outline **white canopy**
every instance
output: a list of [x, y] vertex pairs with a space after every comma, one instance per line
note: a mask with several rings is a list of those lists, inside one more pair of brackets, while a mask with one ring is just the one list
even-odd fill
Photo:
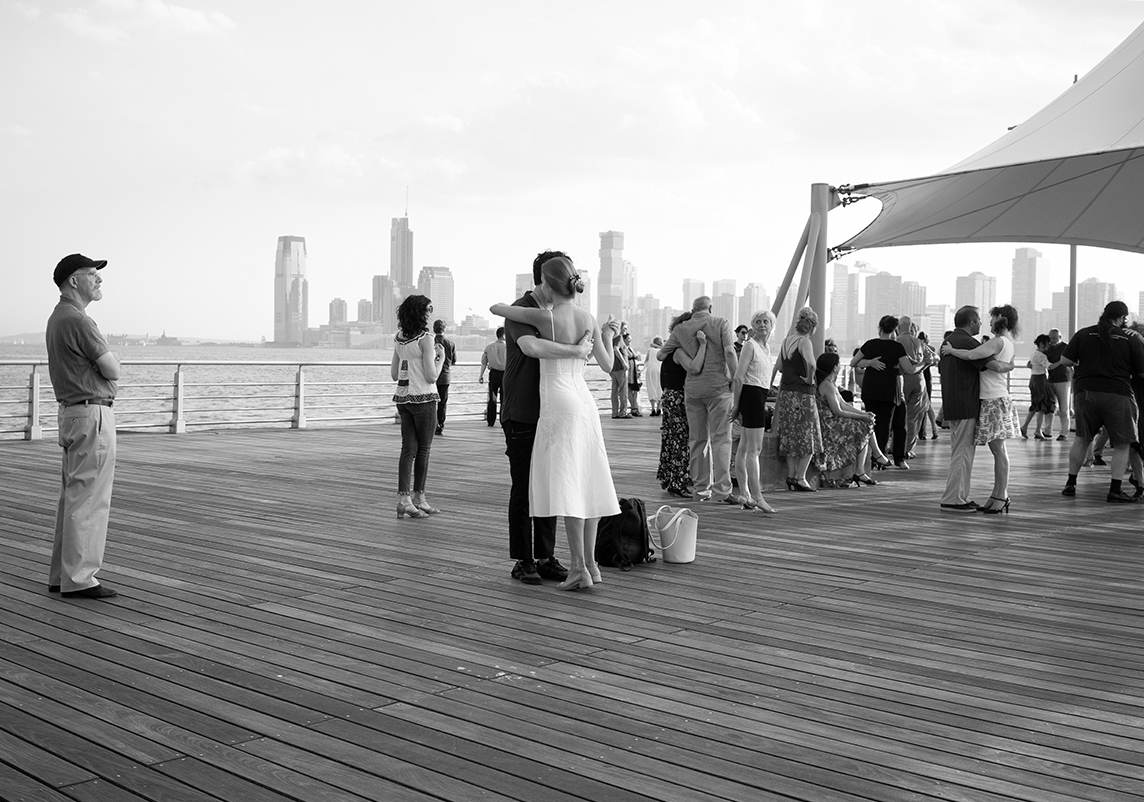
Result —
[[965, 242], [1041, 242], [1097, 246], [1144, 253], [1144, 23], [1094, 69], [1037, 114], [990, 145], [944, 171], [930, 177], [838, 188], [843, 195], [877, 197], [884, 205], [878, 217], [861, 232], [834, 250], [838, 252], [885, 246]]

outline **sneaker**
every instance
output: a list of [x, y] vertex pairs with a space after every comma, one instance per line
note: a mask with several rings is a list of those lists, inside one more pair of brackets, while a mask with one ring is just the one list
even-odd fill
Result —
[[1061, 494], [1064, 496], [1072, 497], [1076, 495], [1076, 485], [1066, 485], [1066, 487], [1062, 490]]
[[512, 577], [526, 584], [535, 585], [541, 584], [542, 580], [537, 570], [537, 564], [531, 559], [526, 560], [519, 560], [514, 566], [511, 573]]
[[1105, 500], [1110, 503], [1136, 503], [1136, 498], [1127, 494], [1122, 491], [1114, 493], [1109, 492]]
[[536, 563], [536, 571], [541, 579], [553, 580], [562, 582], [566, 580], [569, 572], [554, 556], [545, 561]]

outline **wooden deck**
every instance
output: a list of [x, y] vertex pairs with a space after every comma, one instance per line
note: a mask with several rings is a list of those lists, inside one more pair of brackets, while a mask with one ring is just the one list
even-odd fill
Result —
[[[499, 428], [457, 422], [434, 444], [430, 495], [444, 513], [428, 521], [394, 519], [397, 427], [122, 435], [104, 580], [123, 594], [113, 601], [64, 600], [45, 591], [60, 454], [54, 442], [0, 442], [0, 797], [4, 800], [239, 800], [672, 800], [967, 800], [1140, 800], [1144, 795], [1143, 505], [1106, 505], [1107, 467], [1085, 470], [1077, 499], [1061, 498], [1067, 443], [1013, 442], [1013, 513], [995, 516], [938, 513], [949, 440], [925, 442], [911, 472], [883, 472], [875, 489], [770, 494], [776, 517], [701, 504], [699, 558], [691, 565], [648, 564], [626, 574], [605, 569], [605, 584], [582, 594], [511, 581], [504, 518], [508, 471]], [[666, 501], [655, 480], [659, 419], [603, 420], [619, 493], [646, 498], [649, 510]], [[982, 501], [992, 472], [988, 451], [980, 450], [975, 485]]]

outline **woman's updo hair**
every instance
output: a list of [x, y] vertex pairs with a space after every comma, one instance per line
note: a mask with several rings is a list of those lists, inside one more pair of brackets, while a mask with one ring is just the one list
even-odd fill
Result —
[[693, 311], [686, 311], [672, 319], [669, 324], [669, 332], [673, 330], [678, 325], [693, 318]]
[[883, 333], [889, 334], [895, 331], [898, 327], [900, 321], [898, 317], [891, 315], [884, 315], [879, 322], [879, 330]]
[[1006, 330], [1012, 335], [1016, 335], [1019, 331], [1018, 324], [1018, 315], [1017, 311], [1013, 306], [1007, 304], [990, 308], [989, 313], [992, 318], [996, 318], [991, 324], [991, 330], [993, 334], [997, 335]]
[[429, 330], [429, 314], [428, 309], [431, 304], [431, 300], [427, 296], [414, 294], [406, 297], [397, 308], [397, 321], [400, 332], [407, 338]]
[[820, 384], [832, 375], [840, 362], [840, 358], [838, 354], [834, 352], [826, 352], [818, 356], [816, 363], [816, 369], [815, 382], [816, 386]]
[[541, 266], [541, 273], [544, 284], [556, 295], [560, 297], [568, 297], [583, 292], [585, 287], [583, 280], [576, 271], [571, 261], [566, 257], [560, 256], [548, 260]]
[[1051, 342], [1051, 338], [1046, 334], [1038, 334], [1034, 341], [1034, 345], [1038, 347], [1052, 343]]
[[810, 306], [801, 308], [797, 314], [794, 326], [796, 332], [803, 335], [811, 334], [817, 326], [819, 320], [817, 314]]

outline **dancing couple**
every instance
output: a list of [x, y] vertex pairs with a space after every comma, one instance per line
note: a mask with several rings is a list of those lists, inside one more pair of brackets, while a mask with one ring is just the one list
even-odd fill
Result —
[[[564, 590], [586, 589], [602, 581], [594, 556], [599, 518], [620, 513], [602, 434], [599, 412], [584, 380], [584, 355], [555, 357], [539, 355], [539, 391], [540, 409], [533, 442], [528, 487], [528, 510], [533, 519], [564, 516], [571, 565], [567, 578], [557, 586]], [[496, 304], [489, 308], [492, 314], [535, 328], [541, 340], [588, 347], [579, 353], [592, 356], [603, 371], [610, 372], [614, 358], [613, 341], [619, 336], [619, 324], [610, 318], [602, 328], [588, 311], [575, 305], [576, 295], [584, 291], [584, 282], [567, 256], [558, 254], [540, 264], [539, 282], [531, 297], [538, 306]]]

